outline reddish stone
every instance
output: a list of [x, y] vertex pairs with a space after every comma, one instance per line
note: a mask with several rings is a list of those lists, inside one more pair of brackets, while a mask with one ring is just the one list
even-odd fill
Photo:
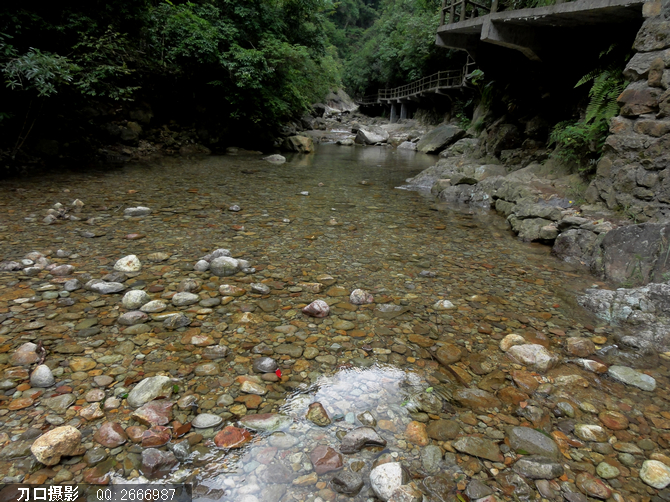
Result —
[[261, 396], [251, 394], [253, 395], [246, 395], [240, 396], [235, 399], [236, 402], [242, 402], [249, 409], [256, 409], [259, 407], [263, 400]]
[[132, 415], [133, 418], [142, 423], [149, 426], [158, 425], [167, 425], [172, 419], [172, 410], [173, 402], [166, 400], [155, 400], [144, 405], [136, 410]]
[[121, 425], [115, 422], [104, 422], [93, 437], [95, 441], [102, 445], [110, 448], [114, 448], [123, 444], [128, 441], [128, 436]]
[[8, 408], [10, 410], [18, 410], [26, 408], [30, 406], [34, 403], [33, 399], [26, 397], [24, 398], [19, 398], [14, 400], [9, 403]]
[[425, 424], [420, 422], [412, 421], [407, 426], [405, 431], [405, 435], [408, 441], [420, 446], [425, 446], [429, 444], [429, 440]]
[[503, 403], [508, 404], [512, 404], [517, 405], [523, 401], [529, 400], [529, 396], [525, 393], [514, 387], [509, 386], [501, 389], [497, 392], [497, 396]]
[[108, 459], [88, 470], [84, 471], [84, 482], [91, 484], [101, 485], [105, 485], [109, 484], [111, 475], [116, 463], [115, 459], [109, 458]]
[[514, 370], [511, 375], [514, 381], [521, 390], [530, 394], [534, 393], [539, 386], [539, 382], [528, 372], [518, 370]]
[[223, 448], [239, 448], [252, 439], [251, 433], [245, 429], [232, 426], [228, 426], [223, 429], [214, 437], [214, 441], [217, 446]]
[[453, 344], [449, 343], [445, 343], [436, 352], [435, 356], [440, 363], [445, 366], [448, 366], [460, 360], [461, 356], [461, 349], [457, 346]]
[[595, 345], [590, 339], [577, 337], [571, 337], [567, 339], [566, 350], [568, 354], [573, 356], [580, 357], [584, 358], [589, 356], [595, 352]]
[[310, 459], [314, 467], [315, 472], [319, 475], [332, 471], [338, 470], [343, 467], [343, 459], [341, 454], [328, 446], [322, 445], [318, 445], [310, 454]]
[[627, 418], [622, 414], [618, 412], [614, 411], [602, 411], [598, 416], [602, 423], [608, 428], [612, 430], [624, 430], [628, 428], [629, 422]]
[[150, 429], [145, 431], [142, 436], [141, 445], [144, 447], [159, 447], [164, 445], [168, 443], [172, 438], [172, 434], [169, 428], [161, 426], [155, 426]]
[[142, 439], [143, 434], [147, 427], [141, 426], [131, 426], [126, 429], [126, 433], [131, 441], [135, 443], [139, 443]]
[[604, 500], [609, 499], [613, 493], [610, 487], [600, 479], [586, 472], [582, 472], [576, 476], [576, 485], [581, 491], [592, 497]]

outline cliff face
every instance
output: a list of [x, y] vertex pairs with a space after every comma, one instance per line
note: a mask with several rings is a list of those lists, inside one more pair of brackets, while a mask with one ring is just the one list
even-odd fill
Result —
[[610, 209], [623, 211], [636, 222], [655, 221], [665, 221], [670, 219], [670, 0], [657, 0], [645, 4], [643, 13], [647, 18], [638, 33], [634, 45], [637, 52], [627, 65], [624, 74], [631, 82], [617, 100], [621, 106], [620, 115], [612, 120], [605, 152], [597, 167], [597, 173], [586, 194], [587, 201], [591, 203], [603, 203]]

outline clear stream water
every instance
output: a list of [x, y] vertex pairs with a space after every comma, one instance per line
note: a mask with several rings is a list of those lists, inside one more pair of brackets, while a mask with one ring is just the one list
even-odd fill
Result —
[[[472, 387], [487, 374], [472, 369], [487, 363], [509, 371], [511, 363], [498, 349], [499, 339], [514, 331], [555, 349], [566, 335], [594, 336], [585, 326], [598, 324], [575, 304], [575, 296], [595, 279], [553, 258], [547, 246], [519, 242], [498, 214], [461, 207], [434, 206], [429, 195], [395, 188], [437, 161], [436, 157], [385, 148], [320, 145], [315, 154], [289, 156], [287, 163], [275, 167], [253, 155], [211, 157], [200, 160], [168, 159], [152, 165], [129, 165], [10, 181], [0, 186], [0, 257], [16, 259], [33, 250], [67, 248], [78, 253], [77, 268], [99, 278], [121, 256], [168, 252], [173, 256], [136, 279], [169, 285], [191, 275], [218, 288], [217, 279], [189, 272], [201, 255], [223, 246], [258, 268], [252, 282], [272, 282], [277, 309], [261, 310], [259, 295], [248, 295], [218, 308], [188, 311], [205, 334], [226, 328], [221, 341], [231, 349], [217, 376], [179, 376], [180, 397], [197, 393], [202, 412], [226, 414], [233, 425], [237, 418], [221, 395], [241, 396], [233, 377], [251, 371], [252, 349], [262, 342], [272, 349], [286, 343], [319, 349], [317, 359], [275, 354], [285, 377], [279, 385], [265, 382], [273, 391], [264, 396], [262, 404], [246, 412], [278, 412], [290, 417], [281, 431], [257, 433], [243, 449], [220, 450], [210, 442], [217, 430], [202, 431], [205, 440], [193, 446], [189, 460], [181, 463], [172, 480], [194, 482], [198, 499], [246, 502], [290, 500], [371, 500], [368, 476], [373, 463], [388, 458], [402, 462], [417, 481], [432, 474], [421, 456], [422, 447], [405, 435], [410, 421], [429, 422], [437, 418], [458, 419], [464, 435], [477, 433], [500, 441], [505, 419], [448, 402], [459, 382], [433, 359], [435, 349], [445, 341], [461, 346], [464, 356], [456, 366]], [[343, 456], [344, 470], [359, 473], [366, 483], [355, 496], [336, 494], [328, 483], [338, 471], [315, 475], [309, 455], [318, 444], [338, 449], [342, 433], [361, 425], [358, 416], [369, 410], [388, 445]], [[495, 476], [505, 465], [458, 460], [446, 442], [431, 440], [448, 454], [436, 465], [454, 481]], [[360, 287], [373, 293], [376, 304], [357, 307], [327, 292], [311, 293], [298, 283], [314, 283], [321, 274], [330, 274], [347, 292]], [[82, 221], [64, 221], [46, 227], [40, 223], [47, 209], [57, 202], [68, 204], [77, 197], [85, 203], [85, 218], [96, 218], [91, 226]], [[638, 401], [635, 391], [603, 398], [599, 385], [584, 389], [560, 389], [559, 398], [570, 400], [579, 414], [579, 402], [588, 401], [604, 407], [607, 399]], [[305, 318], [299, 308], [317, 298], [328, 299], [332, 312], [325, 320]], [[309, 403], [319, 401], [334, 421], [329, 427], [318, 427], [304, 418]], [[427, 389], [445, 405], [427, 414], [414, 400]], [[122, 209], [139, 205], [151, 207], [151, 218], [124, 219]], [[158, 332], [166, 343], [178, 343], [185, 329], [175, 333]], [[185, 365], [200, 357], [199, 347], [187, 352], [178, 363]], [[433, 307], [438, 300], [450, 300], [457, 308], [444, 312]], [[176, 417], [186, 423], [194, 415], [175, 406]], [[146, 359], [168, 360], [173, 354], [154, 351]], [[110, 328], [108, 339], [126, 340], [118, 328]], [[109, 313], [103, 307], [86, 312], [103, 317]], [[125, 449], [117, 458], [121, 461], [138, 452]], [[143, 239], [127, 240], [130, 233], [143, 234]], [[227, 209], [235, 203], [243, 209], [237, 213]], [[338, 320], [354, 325], [338, 329]], [[87, 380], [76, 383], [84, 389], [91, 385]], [[434, 277], [420, 275], [422, 271], [434, 272]], [[128, 376], [119, 369], [117, 380]]]

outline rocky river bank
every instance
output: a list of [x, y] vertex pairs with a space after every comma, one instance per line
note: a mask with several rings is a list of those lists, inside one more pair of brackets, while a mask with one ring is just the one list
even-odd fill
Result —
[[[517, 241], [500, 217], [452, 210], [433, 211], [419, 193], [391, 189], [432, 162], [412, 152], [375, 147], [355, 148], [321, 145], [314, 156], [287, 156], [287, 162], [276, 166], [251, 155], [201, 159], [12, 182], [2, 186], [0, 301], [1, 426], [0, 474], [4, 482], [104, 483], [146, 479], [192, 483], [198, 499], [241, 501], [423, 500], [448, 501], [568, 500], [655, 501], [670, 499], [670, 406], [667, 399], [668, 357], [627, 344], [624, 331], [588, 315], [575, 301], [594, 279], [549, 255], [547, 247]], [[60, 215], [49, 225], [42, 221], [57, 202]]]

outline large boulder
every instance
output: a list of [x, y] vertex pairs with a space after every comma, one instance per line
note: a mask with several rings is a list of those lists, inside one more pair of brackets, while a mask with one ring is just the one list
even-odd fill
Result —
[[569, 263], [576, 264], [581, 264], [590, 267], [594, 260], [594, 252], [596, 249], [598, 241], [598, 235], [588, 230], [580, 229], [570, 229], [559, 234], [555, 241], [551, 252], [560, 259]]
[[285, 139], [282, 144], [282, 148], [283, 150], [301, 153], [309, 153], [313, 152], [314, 148], [313, 139], [303, 136], [296, 135], [294, 136], [290, 136]]
[[80, 448], [82, 435], [79, 430], [71, 426], [62, 426], [49, 431], [37, 439], [31, 446], [31, 451], [37, 460], [43, 464], [49, 466], [58, 464], [62, 456], [70, 456], [76, 454]]
[[464, 136], [465, 132], [460, 127], [450, 124], [446, 124], [438, 127], [423, 136], [417, 145], [417, 151], [424, 153], [438, 153], [453, 144]]
[[360, 144], [374, 145], [374, 144], [386, 142], [389, 138], [389, 135], [387, 131], [380, 127], [362, 127], [358, 130], [355, 141]]
[[599, 247], [603, 257], [598, 262], [594, 263], [593, 272], [611, 281], [621, 284], [641, 285], [651, 282], [664, 282], [670, 269], [670, 224], [664, 224], [644, 223], [644, 224], [626, 226], [614, 229], [607, 233]]

